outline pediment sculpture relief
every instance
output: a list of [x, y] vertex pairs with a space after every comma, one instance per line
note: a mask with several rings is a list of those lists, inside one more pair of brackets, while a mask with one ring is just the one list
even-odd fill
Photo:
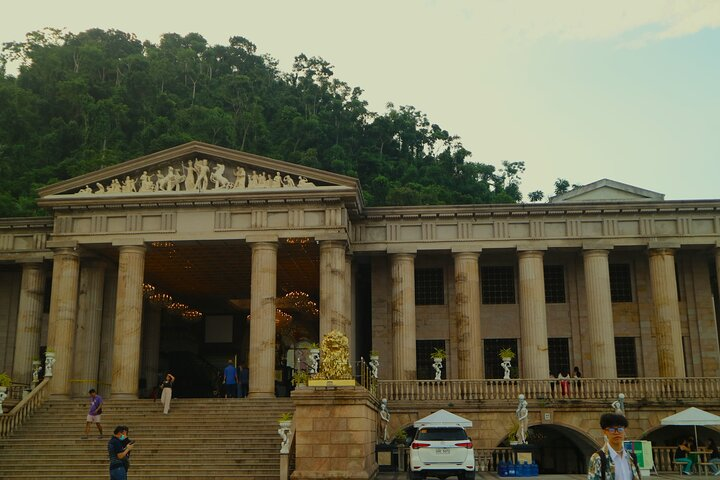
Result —
[[74, 194], [79, 195], [92, 195], [133, 193], [198, 192], [225, 190], [245, 190], [275, 188], [292, 188], [297, 189], [316, 188], [315, 184], [303, 176], [268, 172], [254, 169], [246, 169], [242, 166], [236, 166], [232, 172], [228, 171], [225, 164], [197, 158], [186, 162], [167, 166], [152, 172], [146, 170], [136, 176], [126, 175], [124, 179], [114, 178], [109, 183], [97, 182], [94, 186], [86, 185]]

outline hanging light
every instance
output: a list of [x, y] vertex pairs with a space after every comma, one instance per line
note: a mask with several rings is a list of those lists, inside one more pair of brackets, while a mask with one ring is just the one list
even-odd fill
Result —
[[152, 293], [148, 298], [149, 301], [159, 306], [166, 307], [173, 303], [173, 297], [166, 293]]
[[143, 283], [143, 294], [146, 298], [155, 293], [156, 287], [148, 283]]
[[195, 321], [201, 319], [203, 316], [202, 312], [192, 309], [190, 309], [183, 312], [182, 315], [183, 318], [190, 321]]
[[167, 306], [167, 310], [172, 314], [181, 314], [190, 308], [189, 307], [189, 306], [183, 303], [179, 302], [173, 302]]

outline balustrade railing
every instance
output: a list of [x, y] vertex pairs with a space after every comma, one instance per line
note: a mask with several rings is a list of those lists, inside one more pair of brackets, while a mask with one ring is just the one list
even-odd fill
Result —
[[357, 383], [362, 386], [370, 392], [372, 396], [377, 397], [378, 380], [372, 374], [372, 370], [367, 362], [362, 357], [359, 361], [355, 362], [355, 378]]
[[682, 399], [700, 400], [705, 399], [717, 399], [720, 395], [720, 377], [700, 378], [653, 378], [642, 378], [594, 379], [593, 378], [569, 379], [566, 388], [561, 385], [560, 380], [502, 379], [456, 380], [379, 380], [377, 390], [377, 396], [391, 401], [502, 400], [516, 400], [519, 394], [524, 394], [526, 399], [547, 400], [605, 400], [616, 397], [622, 392], [629, 399], [663, 400]]
[[475, 451], [476, 461], [481, 471], [497, 471], [500, 462], [504, 462], [515, 461], [514, 453], [511, 447], [496, 447], [494, 448], [476, 448]]
[[4, 438], [11, 434], [14, 430], [22, 424], [25, 419], [29, 416], [46, 401], [49, 396], [49, 391], [47, 387], [51, 377], [46, 377], [36, 388], [32, 390], [28, 396], [20, 401], [8, 414], [0, 415], [0, 438]]

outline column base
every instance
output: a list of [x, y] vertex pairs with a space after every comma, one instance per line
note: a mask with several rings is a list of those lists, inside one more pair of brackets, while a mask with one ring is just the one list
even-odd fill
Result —
[[249, 399], [264, 398], [275, 398], [275, 394], [274, 393], [262, 392], [251, 392], [247, 395]]
[[111, 392], [110, 397], [113, 400], [135, 400], [139, 398], [138, 394], [136, 393], [121, 393]]
[[68, 400], [72, 399], [71, 395], [67, 393], [52, 393], [48, 396], [53, 400]]

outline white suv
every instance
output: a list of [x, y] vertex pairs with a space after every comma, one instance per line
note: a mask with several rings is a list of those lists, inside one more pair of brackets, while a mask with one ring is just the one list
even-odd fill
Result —
[[475, 466], [473, 445], [464, 428], [457, 426], [420, 426], [410, 446], [410, 461], [409, 480], [422, 479], [429, 477], [436, 477], [443, 479], [454, 475], [460, 480], [475, 479]]

